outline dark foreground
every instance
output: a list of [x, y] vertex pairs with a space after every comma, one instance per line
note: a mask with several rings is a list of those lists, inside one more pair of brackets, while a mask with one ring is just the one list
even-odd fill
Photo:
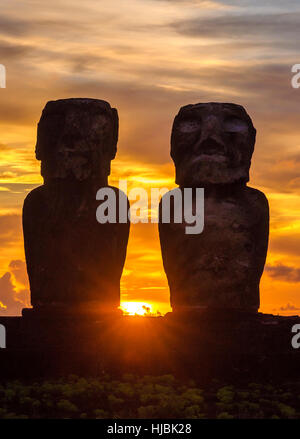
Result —
[[124, 374], [129, 373], [140, 376], [149, 375], [173, 375], [183, 380], [194, 379], [202, 385], [206, 385], [214, 379], [238, 384], [256, 382], [298, 380], [300, 367], [300, 350], [292, 346], [293, 333], [292, 328], [300, 322], [299, 317], [287, 317], [259, 314], [246, 314], [211, 310], [204, 313], [181, 315], [169, 314], [164, 317], [130, 317], [114, 316], [103, 318], [98, 316], [54, 315], [31, 313], [22, 317], [8, 318], [0, 318], [0, 323], [6, 327], [7, 337], [7, 349], [0, 349], [0, 377], [4, 380], [45, 380], [71, 375], [100, 377], [104, 372], [118, 380]]
[[242, 386], [238, 386], [214, 380], [204, 387], [196, 384], [193, 380], [183, 381], [176, 380], [172, 375], [139, 377], [128, 374], [118, 380], [114, 380], [107, 375], [97, 378], [84, 378], [73, 375], [55, 380], [29, 382], [13, 381], [0, 385], [0, 418], [84, 418], [113, 419], [126, 418], [153, 418], [174, 419], [210, 418], [227, 419], [231, 418], [250, 419], [258, 418], [263, 419], [280, 418], [287, 419], [300, 418], [300, 382], [286, 382], [279, 384], [265, 384], [252, 382]]

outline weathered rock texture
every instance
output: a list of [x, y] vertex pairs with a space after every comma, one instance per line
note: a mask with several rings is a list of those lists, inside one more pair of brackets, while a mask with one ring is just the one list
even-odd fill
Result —
[[[47, 103], [38, 125], [36, 156], [41, 162], [41, 173], [44, 179], [44, 185], [33, 190], [25, 199], [23, 211], [23, 225], [26, 259], [31, 291], [31, 301], [34, 308], [45, 309], [63, 308], [63, 310], [84, 309], [98, 311], [111, 311], [120, 305], [120, 280], [125, 260], [129, 229], [129, 224], [99, 224], [96, 219], [96, 210], [100, 203], [96, 199], [96, 192], [102, 187], [107, 187], [111, 160], [115, 157], [118, 137], [118, 113], [107, 102], [94, 99], [66, 99]], [[113, 188], [118, 196], [119, 191]]]
[[170, 288], [173, 311], [211, 307], [257, 311], [259, 307], [259, 283], [264, 267], [268, 244], [269, 222], [268, 201], [263, 193], [246, 185], [249, 179], [249, 169], [254, 148], [256, 131], [250, 118], [243, 107], [234, 104], [210, 103], [184, 106], [179, 112], [174, 121], [171, 142], [171, 154], [176, 170], [176, 181], [180, 188], [204, 188], [205, 197], [204, 220], [204, 231], [200, 234], [185, 234], [185, 228], [187, 224], [163, 223], [160, 216], [159, 229], [163, 261]]

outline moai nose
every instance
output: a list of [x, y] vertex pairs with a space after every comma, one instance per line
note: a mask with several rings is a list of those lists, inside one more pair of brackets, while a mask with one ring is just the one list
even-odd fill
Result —
[[210, 115], [204, 120], [201, 138], [202, 142], [203, 141], [209, 138], [213, 138], [216, 140], [217, 137], [221, 139], [221, 128], [219, 120], [213, 115]]
[[209, 115], [204, 121], [204, 128], [206, 128], [206, 131], [213, 131], [216, 127], [218, 124], [218, 119], [213, 115]]
[[195, 144], [195, 148], [197, 151], [199, 147], [200, 148], [202, 143], [207, 140], [210, 139], [221, 145], [225, 146], [225, 144], [222, 137], [222, 128], [219, 120], [213, 115], [209, 115], [203, 122], [203, 127], [201, 131], [200, 137], [196, 145]]

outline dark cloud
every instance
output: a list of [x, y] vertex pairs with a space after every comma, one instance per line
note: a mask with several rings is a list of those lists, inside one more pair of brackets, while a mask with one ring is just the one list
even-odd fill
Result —
[[208, 6], [206, 7], [217, 5], [222, 5], [225, 3], [218, 0], [156, 0], [154, 1], [165, 3], [172, 3], [178, 5], [184, 4], [185, 5], [189, 4], [191, 5], [195, 5]]
[[56, 14], [58, 18], [54, 20], [46, 19], [43, 17], [34, 16], [30, 18], [19, 18], [3, 14], [0, 18], [0, 35], [17, 36], [41, 35], [45, 36], [49, 35], [56, 36], [54, 34], [63, 36], [67, 33], [75, 35], [78, 35], [78, 33], [87, 32], [90, 30], [88, 22], [84, 20], [85, 17], [81, 16], [81, 18], [70, 15], [69, 18], [63, 18]]
[[30, 22], [25, 22], [24, 20], [20, 19], [12, 18], [3, 14], [2, 14], [0, 18], [0, 34], [4, 35], [2, 34], [13, 36], [19, 36], [23, 35], [29, 31], [30, 29]]
[[275, 264], [277, 265], [266, 265], [265, 270], [268, 274], [271, 277], [277, 280], [287, 282], [291, 282], [295, 283], [300, 282], [300, 268], [297, 268], [289, 266], [279, 263]]
[[[272, 233], [269, 247], [269, 251], [273, 253], [278, 254], [291, 255], [300, 256], [300, 233], [294, 232], [290, 233], [286, 233], [281, 235], [273, 234]], [[272, 211], [271, 213], [271, 219], [272, 217]]]
[[293, 10], [291, 9], [299, 10], [299, 0], [287, 0], [283, 3], [282, 0], [264, 0], [263, 2], [260, 0], [216, 0], [220, 3], [225, 5], [229, 5], [242, 7], [249, 8], [251, 5], [253, 8], [270, 9], [270, 13], [275, 7], [276, 9]]
[[258, 39], [271, 37], [276, 40], [281, 40], [285, 37], [295, 39], [299, 33], [299, 28], [300, 12], [292, 13], [264, 14], [225, 15], [219, 16], [213, 18], [201, 17], [190, 19], [182, 20], [172, 23], [171, 27], [179, 33], [186, 36], [194, 37], [215, 38], [242, 39]]
[[277, 7], [281, 7], [284, 9], [291, 8], [294, 6], [299, 7], [299, 1], [297, 0], [286, 0], [283, 4], [282, 0], [265, 0], [262, 2], [259, 0], [218, 0], [218, 2], [225, 4], [240, 6], [238, 5], [247, 6], [248, 6], [252, 5], [256, 7], [259, 6], [263, 8], [271, 7], [272, 8]]
[[[184, 4], [188, 3], [196, 5], [213, 4], [223, 6], [230, 6], [249, 7], [250, 3], [249, 0], [211, 0], [213, 1], [205, 0], [154, 0], [160, 2], [172, 3], [177, 4]], [[288, 7], [293, 9], [293, 6], [298, 7], [299, 5], [298, 0], [286, 0], [283, 5], [282, 0], [264, 0], [263, 2], [260, 0], [251, 0], [251, 6], [263, 8], [273, 7], [277, 7], [285, 9]]]
[[[264, 8], [271, 7], [283, 7], [285, 10], [287, 7], [291, 8], [294, 6], [298, 7], [299, 5], [298, 0], [286, 0], [283, 4], [282, 0], [264, 0], [264, 3], [260, 0], [251, 0], [251, 5]], [[216, 0], [212, 3], [214, 3], [226, 6], [239, 6], [246, 7], [250, 5], [250, 0]], [[208, 3], [208, 0], [155, 0], [158, 1], [166, 1], [176, 3], [181, 3], [188, 2], [197, 4], [198, 3]]]
[[287, 311], [299, 311], [300, 309], [300, 308], [297, 307], [289, 303], [286, 304], [288, 305], [280, 307], [279, 310], [282, 311], [286, 312]]
[[33, 49], [34, 51], [34, 46], [33, 46], [18, 44], [7, 43], [6, 41], [0, 41], [0, 55], [2, 63], [6, 60], [17, 58], [28, 55]]
[[278, 148], [277, 151], [274, 147], [274, 152], [275, 156], [270, 159], [267, 163], [263, 160], [258, 163], [255, 162], [255, 169], [254, 176], [259, 185], [273, 191], [277, 191], [281, 193], [299, 193], [300, 189], [299, 164], [293, 161], [293, 155], [286, 154], [286, 157], [280, 156], [283, 151]]

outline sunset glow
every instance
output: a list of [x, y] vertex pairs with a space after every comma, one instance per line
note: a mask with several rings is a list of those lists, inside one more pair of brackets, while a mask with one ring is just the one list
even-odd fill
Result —
[[122, 302], [121, 307], [120, 307], [124, 314], [129, 315], [139, 315], [143, 316], [147, 314], [149, 314], [148, 315], [152, 313], [152, 307], [150, 304], [141, 302]]
[[[29, 191], [41, 184], [40, 165], [35, 156], [36, 127], [43, 108], [48, 100], [73, 97], [90, 97], [107, 100], [118, 109], [120, 120], [120, 134], [116, 159], [112, 163], [109, 184], [117, 186], [119, 179], [127, 179], [129, 188], [175, 188], [174, 167], [170, 155], [170, 135], [173, 119], [181, 106], [191, 103], [212, 101], [233, 102], [243, 105], [251, 116], [257, 131], [257, 141], [253, 157], [249, 185], [263, 191], [269, 199], [271, 220], [268, 258], [261, 284], [261, 311], [276, 314], [300, 314], [300, 281], [300, 138], [299, 107], [300, 91], [291, 87], [291, 66], [300, 61], [298, 43], [300, 5], [293, 0], [264, 2], [246, 0], [242, 2], [221, 0], [205, 1], [137, 0], [98, 2], [94, 0], [65, 2], [54, 0], [46, 8], [42, 2], [15, 0], [1, 0], [0, 61], [7, 69], [7, 89], [0, 89], [0, 241], [0, 315], [20, 315], [22, 308], [30, 305], [29, 288], [24, 256], [21, 217], [23, 201]], [[121, 280], [121, 308], [130, 314], [145, 315], [144, 305], [153, 313], [170, 311], [169, 289], [162, 262], [157, 223], [131, 225], [125, 268]]]

